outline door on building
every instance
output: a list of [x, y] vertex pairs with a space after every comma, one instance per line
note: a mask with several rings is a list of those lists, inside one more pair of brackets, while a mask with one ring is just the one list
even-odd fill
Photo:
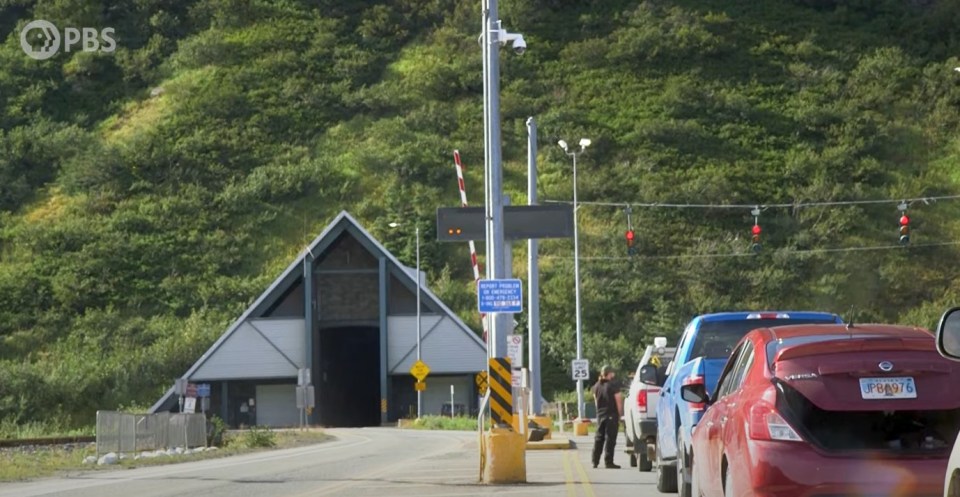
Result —
[[294, 427], [299, 425], [299, 411], [296, 404], [296, 386], [292, 384], [280, 384], [276, 385], [256, 385], [256, 421], [258, 425], [273, 427]]
[[381, 425], [380, 410], [380, 333], [377, 327], [360, 326], [327, 328], [321, 330], [321, 374], [315, 382], [320, 382], [318, 389], [318, 411], [320, 424], [324, 426], [345, 427], [377, 426]]

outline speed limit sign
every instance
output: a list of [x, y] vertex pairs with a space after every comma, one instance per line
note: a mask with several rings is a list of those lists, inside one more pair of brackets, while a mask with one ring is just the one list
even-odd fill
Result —
[[573, 360], [571, 364], [572, 364], [572, 378], [574, 381], [587, 380], [589, 379], [589, 361], [586, 359], [581, 359], [577, 360]]

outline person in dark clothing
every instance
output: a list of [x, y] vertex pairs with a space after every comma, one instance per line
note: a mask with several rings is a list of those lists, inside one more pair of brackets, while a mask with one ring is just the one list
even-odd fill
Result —
[[592, 392], [596, 403], [598, 424], [592, 456], [593, 467], [598, 468], [602, 452], [604, 456], [605, 468], [617, 469], [621, 468], [613, 462], [620, 421], [623, 413], [623, 402], [619, 384], [615, 379], [615, 370], [610, 366], [604, 366], [601, 371], [600, 378], [592, 388]]

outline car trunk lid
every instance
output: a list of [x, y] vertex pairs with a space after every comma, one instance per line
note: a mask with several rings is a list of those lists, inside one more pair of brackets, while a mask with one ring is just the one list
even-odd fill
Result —
[[932, 338], [857, 337], [842, 340], [800, 344], [781, 349], [776, 355], [774, 375], [794, 388], [818, 407], [829, 411], [922, 409], [927, 410], [960, 408], [960, 396], [941, 394], [953, 391], [960, 366], [941, 357], [937, 352]]
[[921, 457], [945, 457], [960, 428], [960, 395], [943, 395], [954, 390], [960, 371], [957, 365], [939, 356], [931, 338], [849, 337], [843, 340], [822, 341], [785, 347], [776, 354], [773, 367], [777, 392], [777, 409], [802, 437], [828, 452], [865, 451]]

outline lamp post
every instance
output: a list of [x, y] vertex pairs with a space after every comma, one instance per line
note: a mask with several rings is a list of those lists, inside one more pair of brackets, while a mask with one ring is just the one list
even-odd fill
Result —
[[[583, 355], [582, 346], [582, 329], [580, 283], [578, 226], [577, 183], [577, 156], [583, 153], [591, 143], [591, 139], [581, 138], [579, 142], [580, 151], [570, 151], [566, 141], [560, 140], [558, 144], [566, 154], [572, 157], [573, 163], [573, 199], [574, 221], [574, 254], [575, 288], [576, 337], [576, 360], [581, 360]], [[583, 420], [585, 408], [583, 380], [577, 380], [578, 419]]]
[[[415, 225], [416, 249], [416, 284], [417, 288], [416, 303], [416, 353], [417, 361], [421, 361], [421, 338], [422, 334], [421, 317], [421, 283], [420, 260], [420, 245], [419, 226]], [[422, 391], [417, 389], [417, 418], [420, 419], [422, 415]], [[388, 225], [392, 228], [398, 228], [402, 223], [392, 222]]]

